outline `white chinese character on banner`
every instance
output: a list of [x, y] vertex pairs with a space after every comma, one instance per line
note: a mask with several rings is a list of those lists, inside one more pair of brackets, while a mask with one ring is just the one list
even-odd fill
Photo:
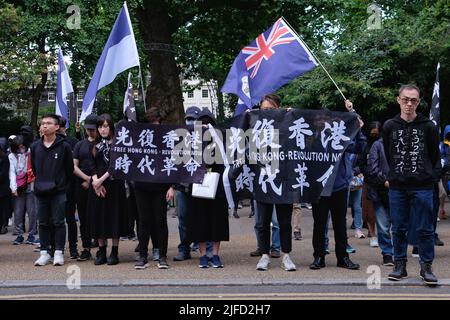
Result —
[[236, 192], [239, 192], [239, 190], [243, 190], [245, 186], [250, 192], [253, 192], [253, 182], [255, 174], [256, 173], [251, 172], [250, 168], [246, 165], [244, 165], [243, 168], [243, 173], [242, 171], [236, 180]]
[[167, 175], [170, 176], [171, 171], [178, 171], [177, 167], [176, 169], [174, 162], [175, 160], [172, 156], [171, 158], [167, 157], [166, 157], [164, 161], [164, 169], [161, 170], [162, 172], [167, 171]]
[[143, 173], [145, 173], [145, 169], [149, 170], [148, 171], [151, 175], [155, 175], [155, 169], [150, 166], [154, 163], [154, 159], [149, 160], [149, 156], [147, 155], [146, 154], [144, 158], [142, 158], [142, 159], [138, 165], [138, 169]]
[[297, 165], [297, 169], [293, 170], [298, 173], [299, 173], [299, 177], [296, 178], [298, 184], [292, 186], [292, 188], [297, 189], [295, 188], [300, 188], [301, 194], [302, 197], [303, 195], [303, 188], [306, 187], [310, 187], [310, 185], [307, 181], [306, 183], [306, 177], [307, 177], [305, 173], [308, 169], [305, 164], [304, 161], [302, 165], [298, 164]]
[[258, 120], [255, 125], [255, 126], [252, 130], [252, 137], [253, 135], [252, 141], [255, 142], [257, 149], [266, 148], [268, 145], [272, 148], [280, 148], [281, 146], [277, 144], [273, 141], [275, 137], [275, 129], [273, 125], [274, 120], [267, 121], [267, 119], [263, 119], [263, 121]]
[[132, 162], [126, 154], [123, 155], [125, 156], [117, 158], [115, 164], [115, 170], [120, 170], [124, 173], [126, 174], [129, 172], [129, 168], [132, 163]]
[[237, 151], [237, 153], [241, 154], [245, 152], [245, 148], [243, 146], [241, 149], [240, 144], [240, 143], [242, 140], [241, 132], [242, 133], [243, 133], [242, 130], [236, 129], [238, 128], [230, 127], [232, 135], [230, 138], [230, 143], [231, 143], [228, 147], [231, 151], [231, 152], [230, 156], [233, 157], [235, 152]]
[[200, 138], [200, 133], [196, 131], [192, 132], [194, 133], [188, 133], [185, 138], [185, 145], [188, 149], [189, 147], [195, 150], [199, 149], [199, 144], [201, 145], [202, 142]]
[[348, 141], [351, 139], [344, 135], [346, 127], [345, 122], [341, 120], [340, 122], [333, 121], [333, 126], [326, 122], [325, 123], [325, 127], [321, 133], [321, 141], [324, 148], [327, 148], [328, 142], [331, 141], [331, 145], [334, 150], [342, 150], [345, 148], [341, 145], [341, 141]]
[[294, 126], [289, 127], [289, 131], [293, 131], [292, 135], [288, 137], [290, 138], [288, 139], [296, 138], [296, 143], [297, 147], [299, 147], [303, 150], [305, 147], [305, 135], [309, 136], [313, 136], [313, 132], [307, 129], [311, 127], [306, 123], [303, 117], [302, 117], [295, 121], [294, 122]]
[[198, 168], [199, 166], [200, 168], [200, 164], [193, 159], [195, 158], [191, 158], [184, 166], [189, 173], [190, 173], [192, 177], [195, 171], [196, 172]]
[[[328, 179], [332, 173], [334, 167], [332, 164], [328, 170], [327, 170], [323, 176], [316, 180], [317, 182], [321, 182], [323, 187], [325, 186], [328, 180]], [[342, 161], [344, 161], [343, 159]]]
[[145, 129], [140, 133], [138, 142], [140, 143], [142, 147], [146, 147], [155, 148], [157, 147], [154, 145], [153, 146], [154, 132], [153, 130]]
[[180, 137], [176, 134], [174, 130], [173, 130], [164, 135], [163, 138], [163, 143], [165, 143], [167, 148], [174, 149], [175, 143], [175, 141], [179, 141]]
[[[275, 184], [274, 180], [276, 179], [276, 175], [280, 172], [277, 168], [273, 174], [272, 170], [270, 165], [266, 165], [266, 167], [261, 169], [258, 183], [262, 186], [262, 191], [267, 194], [267, 183], [269, 183], [273, 190], [277, 195], [281, 196], [282, 192], [282, 186], [281, 184], [278, 188]], [[267, 176], [267, 179], [264, 178]]]
[[[117, 134], [117, 138], [116, 145], [120, 144], [121, 143], [125, 146], [131, 146], [133, 145], [133, 141], [131, 137], [129, 137], [129, 130], [124, 127], [122, 127], [120, 131]], [[129, 140], [127, 143], [126, 140], [129, 139]]]

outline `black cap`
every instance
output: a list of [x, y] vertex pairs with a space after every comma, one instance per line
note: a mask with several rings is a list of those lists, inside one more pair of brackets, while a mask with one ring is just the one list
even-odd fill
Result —
[[197, 120], [201, 111], [200, 108], [199, 108], [195, 106], [191, 106], [187, 108], [185, 112], [185, 116], [184, 119], [190, 118], [194, 118], [192, 119]]
[[96, 129], [97, 127], [97, 123], [98, 117], [96, 115], [92, 114], [91, 114], [87, 116], [84, 123], [84, 127], [87, 129]]
[[201, 120], [201, 118], [209, 118], [211, 120], [211, 124], [214, 125], [216, 124], [216, 120], [214, 116], [210, 110], [209, 109], [209, 108], [204, 107], [200, 113], [198, 117], [198, 120]]

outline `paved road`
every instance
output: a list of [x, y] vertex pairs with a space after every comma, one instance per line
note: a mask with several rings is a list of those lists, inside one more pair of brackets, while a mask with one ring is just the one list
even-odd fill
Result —
[[[418, 294], [408, 297], [412, 299], [432, 297], [439, 293], [441, 298], [449, 298], [450, 278], [450, 221], [446, 220], [438, 223], [438, 231], [446, 246], [436, 248], [436, 258], [434, 269], [442, 286], [438, 288], [424, 288], [418, 278], [419, 264], [416, 258], [409, 257], [408, 270], [410, 278], [400, 283], [387, 282], [386, 278], [392, 267], [381, 266], [381, 254], [379, 248], [370, 248], [368, 239], [357, 239], [353, 237], [353, 230], [348, 230], [350, 244], [356, 249], [356, 253], [351, 255], [352, 260], [361, 264], [361, 270], [353, 271], [337, 268], [334, 252], [326, 257], [327, 267], [318, 271], [311, 271], [308, 267], [312, 260], [312, 218], [310, 210], [304, 209], [301, 220], [304, 239], [300, 241], [293, 241], [292, 257], [298, 268], [296, 272], [286, 272], [280, 268], [281, 259], [272, 259], [270, 271], [262, 272], [255, 270], [258, 259], [249, 256], [249, 252], [255, 249], [255, 241], [253, 229], [254, 220], [248, 217], [249, 206], [239, 211], [240, 219], [230, 218], [230, 241], [222, 243], [221, 256], [225, 269], [198, 269], [198, 253], [193, 253], [193, 259], [181, 262], [173, 262], [172, 257], [176, 254], [178, 241], [177, 219], [172, 217], [172, 212], [168, 212], [169, 234], [169, 258], [170, 268], [166, 270], [158, 270], [154, 261], [147, 270], [139, 271], [134, 270], [135, 248], [138, 242], [128, 241], [121, 241], [119, 250], [121, 262], [118, 266], [94, 266], [93, 261], [81, 262], [66, 261], [66, 265], [62, 267], [47, 266], [38, 268], [33, 266], [33, 262], [38, 256], [30, 245], [14, 246], [10, 244], [14, 237], [10, 234], [0, 236], [0, 295], [5, 296], [19, 294], [46, 293], [63, 293], [68, 278], [79, 271], [81, 287], [103, 294], [124, 294], [131, 290], [143, 295], [151, 293], [139, 288], [159, 288], [157, 294], [173, 294], [172, 287], [181, 285], [184, 293], [192, 291], [202, 295], [209, 287], [213, 288], [212, 292], [221, 293], [225, 290], [236, 288], [242, 292], [261, 294], [263, 288], [269, 288], [275, 294], [285, 287], [292, 289], [290, 293], [299, 295], [282, 296], [287, 299], [320, 298], [320, 295], [308, 296], [314, 288], [327, 299], [332, 297], [325, 294], [337, 294], [346, 298], [370, 297], [381, 292], [400, 294]], [[382, 290], [367, 291], [367, 278], [379, 274], [382, 282]], [[342, 294], [354, 292], [359, 287], [362, 291], [355, 296]], [[330, 229], [330, 248], [334, 246], [332, 229]], [[253, 298], [265, 298], [264, 294]], [[255, 289], [248, 290], [242, 286]], [[209, 295], [211, 299], [217, 296]]]

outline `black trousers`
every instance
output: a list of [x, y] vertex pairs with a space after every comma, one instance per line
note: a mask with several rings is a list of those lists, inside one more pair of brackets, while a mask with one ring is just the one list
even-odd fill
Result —
[[312, 203], [312, 210], [314, 222], [313, 233], [313, 240], [312, 240], [314, 251], [314, 257], [325, 257], [325, 230], [327, 226], [328, 215], [330, 211], [333, 225], [335, 241], [335, 251], [338, 261], [342, 261], [344, 257], [348, 257], [348, 253], [346, 251], [347, 243], [346, 219], [348, 195], [348, 190], [346, 187], [345, 189], [332, 193], [330, 197], [321, 197], [318, 203]]
[[139, 189], [135, 189], [135, 194], [138, 212], [139, 227], [138, 229], [139, 251], [140, 256], [148, 257], [148, 246], [151, 234], [152, 234], [152, 239], [156, 237], [157, 247], [159, 250], [160, 257], [167, 257], [168, 236], [167, 213], [166, 191], [158, 191], [150, 192]]
[[139, 231], [139, 222], [138, 213], [135, 195], [135, 190], [133, 186], [128, 181], [129, 187], [130, 195], [127, 199], [128, 219], [128, 236], [134, 236], [135, 234], [135, 222], [137, 226], [137, 228], [136, 232], [138, 233]]
[[81, 184], [82, 180], [80, 178], [77, 182], [76, 193], [76, 202], [78, 213], [79, 220], [80, 224], [80, 231], [83, 249], [84, 248], [88, 249], [91, 248], [91, 237], [89, 229], [89, 225], [88, 210], [87, 211], [88, 203], [88, 198], [89, 190], [82, 189]]
[[290, 253], [292, 249], [292, 239], [291, 235], [292, 229], [291, 221], [292, 217], [293, 204], [271, 204], [267, 203], [257, 202], [257, 209], [259, 214], [262, 221], [262, 226], [260, 238], [261, 244], [261, 249], [263, 254], [269, 254], [270, 248], [270, 239], [271, 229], [270, 225], [272, 218], [273, 211], [273, 207], [275, 206], [280, 229], [280, 233], [281, 251], [285, 253]]

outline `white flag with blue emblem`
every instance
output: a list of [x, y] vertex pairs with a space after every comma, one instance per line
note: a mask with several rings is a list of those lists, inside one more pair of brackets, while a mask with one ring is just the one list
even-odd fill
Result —
[[58, 52], [58, 67], [57, 74], [56, 97], [56, 108], [55, 113], [63, 117], [67, 120], [66, 125], [67, 129], [69, 126], [69, 116], [68, 107], [66, 99], [67, 95], [74, 92], [67, 67], [66, 67], [61, 49], [59, 47]]
[[104, 49], [95, 69], [95, 71], [84, 98], [80, 121], [83, 121], [88, 115], [92, 113], [97, 91], [111, 83], [116, 77], [120, 73], [128, 69], [139, 65], [139, 57], [135, 39], [131, 22], [126, 4], [125, 2], [116, 20]]

